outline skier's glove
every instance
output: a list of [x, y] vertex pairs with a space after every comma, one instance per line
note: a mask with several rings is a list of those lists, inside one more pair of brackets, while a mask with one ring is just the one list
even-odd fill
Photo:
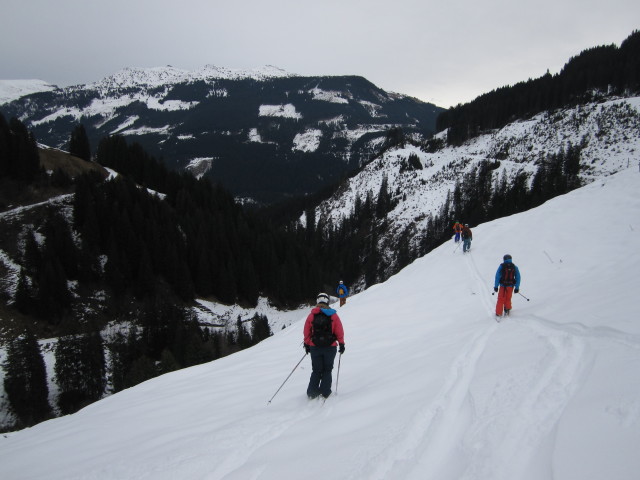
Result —
[[310, 346], [306, 344], [304, 344], [304, 349], [307, 355], [308, 354], [310, 353]]
[[494, 287], [494, 292], [498, 292], [498, 287]]
[[514, 293], [518, 294], [519, 292], [519, 288], [515, 288], [514, 291]]
[[342, 354], [344, 353], [345, 349], [345, 345], [346, 344], [343, 343], [339, 344], [339, 353]]

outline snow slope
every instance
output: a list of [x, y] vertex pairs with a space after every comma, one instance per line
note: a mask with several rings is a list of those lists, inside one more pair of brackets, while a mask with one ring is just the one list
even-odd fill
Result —
[[[364, 200], [370, 191], [375, 199], [385, 176], [391, 191], [399, 201], [394, 210], [387, 215], [388, 230], [380, 233], [381, 244], [386, 236], [393, 244], [406, 230], [411, 232], [415, 247], [426, 231], [429, 217], [439, 212], [448, 194], [453, 193], [456, 184], [483, 162], [499, 162], [500, 166], [493, 171], [493, 184], [497, 184], [503, 175], [510, 179], [520, 172], [528, 173], [532, 179], [539, 162], [571, 145], [582, 146], [580, 177], [587, 183], [638, 164], [640, 148], [640, 97], [609, 98], [575, 107], [541, 113], [529, 119], [512, 122], [498, 130], [480, 135], [459, 146], [442, 148], [430, 154], [409, 144], [402, 148], [394, 148], [370, 163], [360, 172], [347, 180], [343, 188], [318, 206], [315, 216], [338, 225], [341, 219], [352, 214], [357, 199]], [[420, 170], [403, 169], [411, 155], [416, 156], [424, 167]], [[303, 214], [300, 220], [304, 225], [306, 219]]]
[[[357, 480], [395, 479], [570, 480], [637, 480], [640, 464], [640, 326], [638, 322], [640, 253], [640, 174], [635, 167], [607, 177], [527, 212], [475, 227], [471, 253], [464, 255], [450, 241], [418, 260], [387, 281], [353, 297], [339, 311], [346, 330], [346, 352], [340, 359], [339, 384], [334, 374], [334, 395], [324, 404], [304, 397], [311, 364], [301, 348], [302, 320], [255, 347], [211, 363], [168, 374], [102, 400], [75, 414], [0, 437], [0, 479], [250, 479], [255, 480], [314, 479]], [[522, 296], [515, 295], [513, 315], [499, 324], [494, 319], [493, 275], [504, 253], [511, 253], [522, 274]], [[301, 364], [270, 405], [266, 404], [300, 359]]]
[[29, 94], [53, 90], [58, 88], [41, 80], [34, 80], [0, 80], [0, 104], [7, 103]]

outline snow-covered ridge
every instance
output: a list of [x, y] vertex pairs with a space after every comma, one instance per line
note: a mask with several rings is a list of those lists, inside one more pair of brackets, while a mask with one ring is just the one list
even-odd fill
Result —
[[269, 65], [249, 70], [233, 69], [211, 65], [207, 65], [199, 69], [193, 71], [176, 68], [171, 66], [142, 68], [125, 68], [116, 73], [88, 86], [98, 89], [121, 89], [145, 86], [150, 87], [157, 87], [186, 82], [205, 81], [219, 79], [228, 79], [235, 80], [252, 78], [258, 80], [296, 76], [277, 67]]
[[[587, 183], [637, 164], [640, 160], [640, 97], [610, 99], [604, 102], [582, 105], [574, 108], [542, 113], [528, 120], [514, 122], [500, 129], [477, 137], [458, 147], [447, 147], [430, 154], [413, 145], [390, 150], [367, 166], [357, 175], [349, 179], [343, 188], [317, 208], [316, 217], [337, 223], [352, 212], [357, 198], [364, 199], [369, 191], [376, 197], [385, 175], [393, 195], [399, 188], [402, 199], [387, 218], [389, 225], [386, 235], [390, 238], [397, 237], [409, 227], [413, 238], [419, 239], [426, 228], [429, 215], [437, 213], [455, 187], [456, 181], [483, 161], [500, 161], [500, 167], [493, 171], [494, 184], [503, 174], [510, 178], [520, 171], [535, 173], [538, 162], [547, 156], [558, 152], [570, 143], [575, 146], [582, 145], [581, 158], [581, 178]], [[410, 155], [416, 155], [424, 167], [420, 170], [408, 170], [404, 168]]]
[[23, 96], [35, 93], [55, 90], [57, 87], [41, 80], [33, 79], [27, 79], [19, 80], [0, 80], [0, 104], [8, 103]]

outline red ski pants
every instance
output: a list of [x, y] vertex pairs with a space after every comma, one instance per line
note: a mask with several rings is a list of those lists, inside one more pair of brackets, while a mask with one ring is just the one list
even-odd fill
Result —
[[511, 310], [512, 306], [511, 301], [514, 287], [508, 287], [500, 286], [498, 293], [497, 301], [496, 306], [496, 315], [502, 315], [504, 309]]

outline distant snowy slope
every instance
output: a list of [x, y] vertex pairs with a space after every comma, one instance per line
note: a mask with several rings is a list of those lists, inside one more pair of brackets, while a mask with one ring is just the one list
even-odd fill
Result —
[[57, 88], [57, 87], [40, 80], [0, 80], [0, 104], [7, 103], [29, 94], [53, 90]]
[[[405, 234], [418, 243], [426, 233], [429, 215], [438, 213], [448, 195], [453, 193], [457, 182], [462, 182], [465, 174], [472, 172], [483, 162], [492, 162], [499, 166], [493, 170], [493, 185], [496, 186], [501, 178], [513, 179], [518, 172], [530, 173], [530, 182], [539, 164], [549, 156], [558, 153], [570, 145], [581, 148], [580, 177], [586, 183], [630, 167], [637, 167], [640, 160], [640, 97], [614, 98], [540, 114], [526, 120], [515, 121], [500, 129], [480, 135], [459, 146], [448, 146], [431, 153], [412, 145], [390, 149], [351, 178], [330, 198], [317, 206], [316, 217], [336, 223], [353, 213], [357, 198], [364, 201], [369, 191], [375, 200], [385, 176], [398, 205], [387, 216], [388, 230], [380, 233], [381, 244], [396, 241]], [[419, 159], [422, 169], [407, 168], [409, 156]], [[445, 133], [440, 133], [440, 139], [446, 139]], [[394, 248], [390, 248], [388, 253], [393, 254]]]
[[[607, 177], [532, 210], [476, 227], [471, 254], [454, 253], [454, 243], [449, 241], [389, 279], [353, 297], [339, 311], [346, 330], [346, 352], [340, 359], [339, 383], [334, 370], [334, 395], [325, 404], [305, 399], [310, 363], [302, 351], [302, 320], [258, 345], [211, 363], [164, 375], [90, 405], [80, 412], [0, 437], [0, 479], [143, 479], [278, 480], [299, 478], [349, 480], [543, 480], [636, 480], [640, 466], [640, 325], [637, 320], [640, 259], [640, 174], [635, 167]], [[522, 274], [522, 296], [516, 294], [512, 316], [498, 324], [494, 319], [493, 277], [504, 253], [511, 253]], [[270, 405], [266, 404], [299, 360], [303, 361]]]

